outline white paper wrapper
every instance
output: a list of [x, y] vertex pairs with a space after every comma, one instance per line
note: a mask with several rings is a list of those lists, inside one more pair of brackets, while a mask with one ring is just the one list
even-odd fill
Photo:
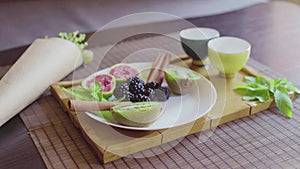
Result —
[[52, 84], [59, 81], [83, 63], [80, 49], [75, 45], [69, 41], [58, 38], [51, 38], [49, 39], [37, 39], [32, 44], [3, 77], [0, 82], [0, 127], [2, 125], [35, 100]]

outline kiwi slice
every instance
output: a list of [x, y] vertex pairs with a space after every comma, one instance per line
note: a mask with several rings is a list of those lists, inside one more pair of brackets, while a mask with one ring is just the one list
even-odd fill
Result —
[[157, 102], [138, 102], [134, 103], [124, 104], [116, 106], [115, 106], [111, 108], [112, 114], [115, 120], [119, 122], [120, 124], [128, 126], [140, 127], [144, 127], [149, 125], [155, 121], [156, 120], [157, 120], [161, 113], [162, 107], [161, 103]]
[[183, 94], [190, 93], [197, 88], [198, 82], [201, 79], [201, 75], [189, 69], [180, 67], [173, 67], [171, 68], [167, 68], [165, 71], [165, 77], [168, 85], [172, 92], [176, 94]]

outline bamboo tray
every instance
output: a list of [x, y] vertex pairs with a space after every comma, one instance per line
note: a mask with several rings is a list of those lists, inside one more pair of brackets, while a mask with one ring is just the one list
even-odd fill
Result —
[[[237, 73], [235, 78], [230, 80], [220, 77], [217, 71], [212, 68], [208, 68], [208, 70], [203, 71], [203, 69], [191, 66], [192, 69], [201, 73], [208, 77], [216, 88], [218, 97], [215, 105], [207, 115], [191, 123], [168, 129], [152, 131], [138, 131], [115, 128], [98, 122], [90, 118], [84, 113], [69, 112], [67, 103], [71, 96], [63, 92], [62, 87], [73, 87], [80, 84], [81, 80], [75, 81], [65, 81], [54, 84], [51, 87], [51, 91], [53, 95], [59, 102], [62, 107], [68, 114], [74, 125], [80, 129], [84, 138], [91, 146], [95, 151], [102, 163], [106, 163], [131, 154], [153, 147], [175, 140], [188, 135], [213, 128], [230, 121], [251, 115], [274, 106], [274, 102], [271, 100], [265, 103], [247, 102], [242, 100], [241, 96], [237, 94], [233, 91], [234, 86], [240, 84], [244, 84], [243, 77], [247, 75], [255, 76], [259, 75], [256, 71], [249, 67], [245, 67]], [[190, 66], [192, 61], [188, 59], [184, 62]]]

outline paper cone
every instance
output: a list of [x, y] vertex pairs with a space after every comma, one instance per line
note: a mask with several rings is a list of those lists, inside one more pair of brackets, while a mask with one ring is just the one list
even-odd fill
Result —
[[52, 84], [62, 79], [83, 63], [80, 49], [75, 45], [69, 41], [58, 38], [51, 38], [49, 39], [37, 39], [32, 44], [3, 77], [0, 82], [0, 127], [11, 118], [35, 100]]

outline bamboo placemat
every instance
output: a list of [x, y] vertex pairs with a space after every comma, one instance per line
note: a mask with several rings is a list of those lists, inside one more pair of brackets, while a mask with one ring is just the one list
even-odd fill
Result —
[[[96, 155], [89, 145], [84, 140], [78, 129], [75, 128], [67, 115], [61, 108], [57, 101], [46, 91], [38, 100], [24, 110], [20, 115], [24, 122], [33, 140], [45, 163], [48, 168], [251, 168], [297, 168], [300, 162], [300, 129], [299, 124], [300, 100], [296, 99], [294, 102], [295, 107], [293, 119], [288, 119], [281, 115], [276, 108], [269, 109], [251, 116], [233, 121], [222, 125], [215, 129], [187, 136], [181, 139], [125, 157], [103, 165], [99, 162]], [[72, 80], [73, 77], [76, 78], [84, 77], [90, 74], [95, 70], [104, 68], [120, 62], [127, 56], [135, 52], [135, 56], [129, 59], [134, 59], [140, 57], [151, 60], [155, 55], [152, 50], [146, 51], [150, 48], [164, 49], [171, 52], [176, 55], [182, 54], [180, 43], [172, 38], [164, 36], [155, 36], [142, 39], [138, 39], [122, 42], [113, 47], [105, 56], [101, 55], [97, 56], [94, 62], [88, 66], [80, 68], [72, 75], [63, 80]], [[280, 76], [268, 68], [251, 59], [247, 63], [259, 72], [273, 78]], [[94, 50], [100, 53], [106, 50], [109, 47], [101, 47]]]

